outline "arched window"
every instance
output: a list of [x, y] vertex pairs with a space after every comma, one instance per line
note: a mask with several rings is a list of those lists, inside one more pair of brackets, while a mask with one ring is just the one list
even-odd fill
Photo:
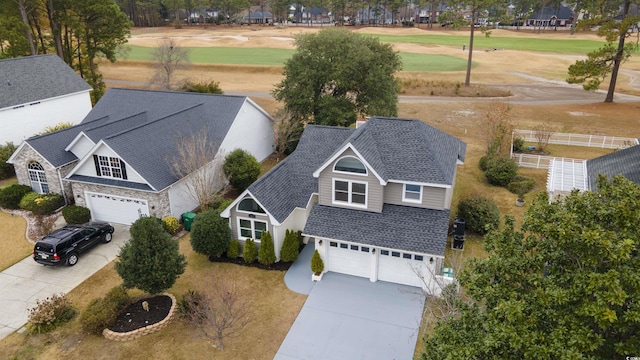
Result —
[[348, 157], [344, 157], [337, 161], [334, 167], [334, 171], [347, 172], [361, 174], [367, 174], [367, 170], [365, 166], [361, 161], [356, 158], [351, 156], [346, 156]]
[[40, 163], [36, 162], [31, 162], [28, 166], [28, 172], [31, 185], [33, 191], [42, 194], [49, 193], [49, 188], [47, 182], [46, 175], [44, 169]]
[[249, 212], [260, 213], [264, 214], [265, 212], [257, 203], [256, 201], [250, 198], [248, 198], [241, 201], [240, 202], [237, 207], [237, 210], [242, 211]]

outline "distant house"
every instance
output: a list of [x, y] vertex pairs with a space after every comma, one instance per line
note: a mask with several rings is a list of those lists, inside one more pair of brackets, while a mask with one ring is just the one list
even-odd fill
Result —
[[252, 12], [248, 15], [244, 17], [244, 21], [245, 23], [254, 24], [272, 24], [274, 21], [274, 17], [272, 13], [268, 11], [262, 11], [258, 10]]
[[319, 7], [308, 7], [302, 4], [296, 3], [290, 5], [288, 12], [288, 20], [301, 23], [313, 23], [317, 24], [326, 23], [330, 23], [334, 21], [334, 16], [332, 12], [325, 8]]
[[553, 6], [554, 7], [549, 6], [535, 12], [527, 19], [526, 24], [527, 26], [544, 27], [565, 27], [570, 26], [573, 20], [574, 14], [573, 10], [563, 5]]
[[280, 259], [280, 251], [287, 229], [302, 231], [306, 241], [312, 241], [324, 261], [325, 270], [367, 278], [374, 282], [379, 280], [426, 288], [438, 295], [442, 285], [453, 280], [443, 278], [441, 271], [443, 265], [457, 165], [463, 163], [467, 145], [458, 139], [417, 120], [388, 118], [372, 118], [356, 129], [307, 125], [295, 152], [256, 181], [222, 212], [221, 216], [228, 218], [232, 233], [241, 243], [250, 238], [259, 244], [263, 231], [270, 231], [274, 242], [276, 257]]
[[199, 203], [189, 190], [193, 180], [190, 174], [185, 176], [176, 172], [172, 164], [185, 160], [177, 156], [180, 143], [197, 134], [204, 134], [218, 158], [207, 165], [205, 171], [215, 171], [217, 162], [226, 153], [238, 148], [244, 149], [261, 161], [273, 152], [273, 129], [272, 118], [248, 97], [176, 92], [124, 89], [110, 89], [101, 99], [81, 123], [70, 128], [28, 139], [21, 144], [7, 162], [13, 163], [19, 184], [29, 185], [38, 193], [61, 193], [68, 201], [90, 208], [92, 219], [124, 224], [130, 224], [143, 215], [170, 216], [180, 217], [182, 213], [193, 210]]
[[79, 76], [61, 59], [56, 55], [50, 55], [40, 55], [0, 60], [0, 143], [12, 142], [18, 145], [21, 141], [42, 131], [47, 127], [66, 122], [77, 124], [91, 111], [90, 86]]

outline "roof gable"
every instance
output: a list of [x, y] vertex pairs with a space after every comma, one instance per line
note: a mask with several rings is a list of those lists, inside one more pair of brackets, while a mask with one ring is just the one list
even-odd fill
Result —
[[91, 90], [90, 86], [79, 76], [61, 59], [56, 55], [51, 54], [47, 55], [40, 55], [0, 60], [0, 109], [7, 108], [81, 92], [87, 92]]

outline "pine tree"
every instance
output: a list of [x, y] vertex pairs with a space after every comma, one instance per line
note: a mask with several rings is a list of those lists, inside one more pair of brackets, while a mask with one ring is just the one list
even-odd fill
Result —
[[264, 265], [271, 265], [276, 261], [276, 257], [274, 249], [274, 245], [271, 234], [267, 231], [262, 233], [261, 242], [258, 255], [259, 262]]
[[255, 242], [251, 239], [247, 239], [245, 242], [243, 252], [243, 258], [246, 264], [247, 263], [251, 263], [255, 261], [257, 251], [256, 248]]
[[298, 257], [299, 253], [299, 249], [297, 235], [295, 231], [287, 229], [284, 240], [281, 250], [281, 261], [286, 262], [290, 262], [295, 261]]
[[315, 250], [311, 260], [311, 268], [312, 272], [316, 275], [318, 275], [324, 271], [324, 264], [322, 259], [319, 254], [318, 250]]

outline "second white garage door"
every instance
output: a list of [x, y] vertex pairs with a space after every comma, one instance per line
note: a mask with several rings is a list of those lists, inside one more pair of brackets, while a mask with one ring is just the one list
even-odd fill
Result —
[[90, 209], [93, 220], [97, 220], [129, 225], [137, 220], [141, 216], [149, 216], [148, 203], [146, 200], [137, 199], [97, 193], [85, 192], [87, 203], [87, 207]]
[[424, 255], [421, 255], [388, 250], [380, 250], [378, 266], [378, 279], [384, 281], [392, 282], [412, 286], [423, 286], [422, 282], [418, 274], [427, 275], [426, 266], [424, 260]]

